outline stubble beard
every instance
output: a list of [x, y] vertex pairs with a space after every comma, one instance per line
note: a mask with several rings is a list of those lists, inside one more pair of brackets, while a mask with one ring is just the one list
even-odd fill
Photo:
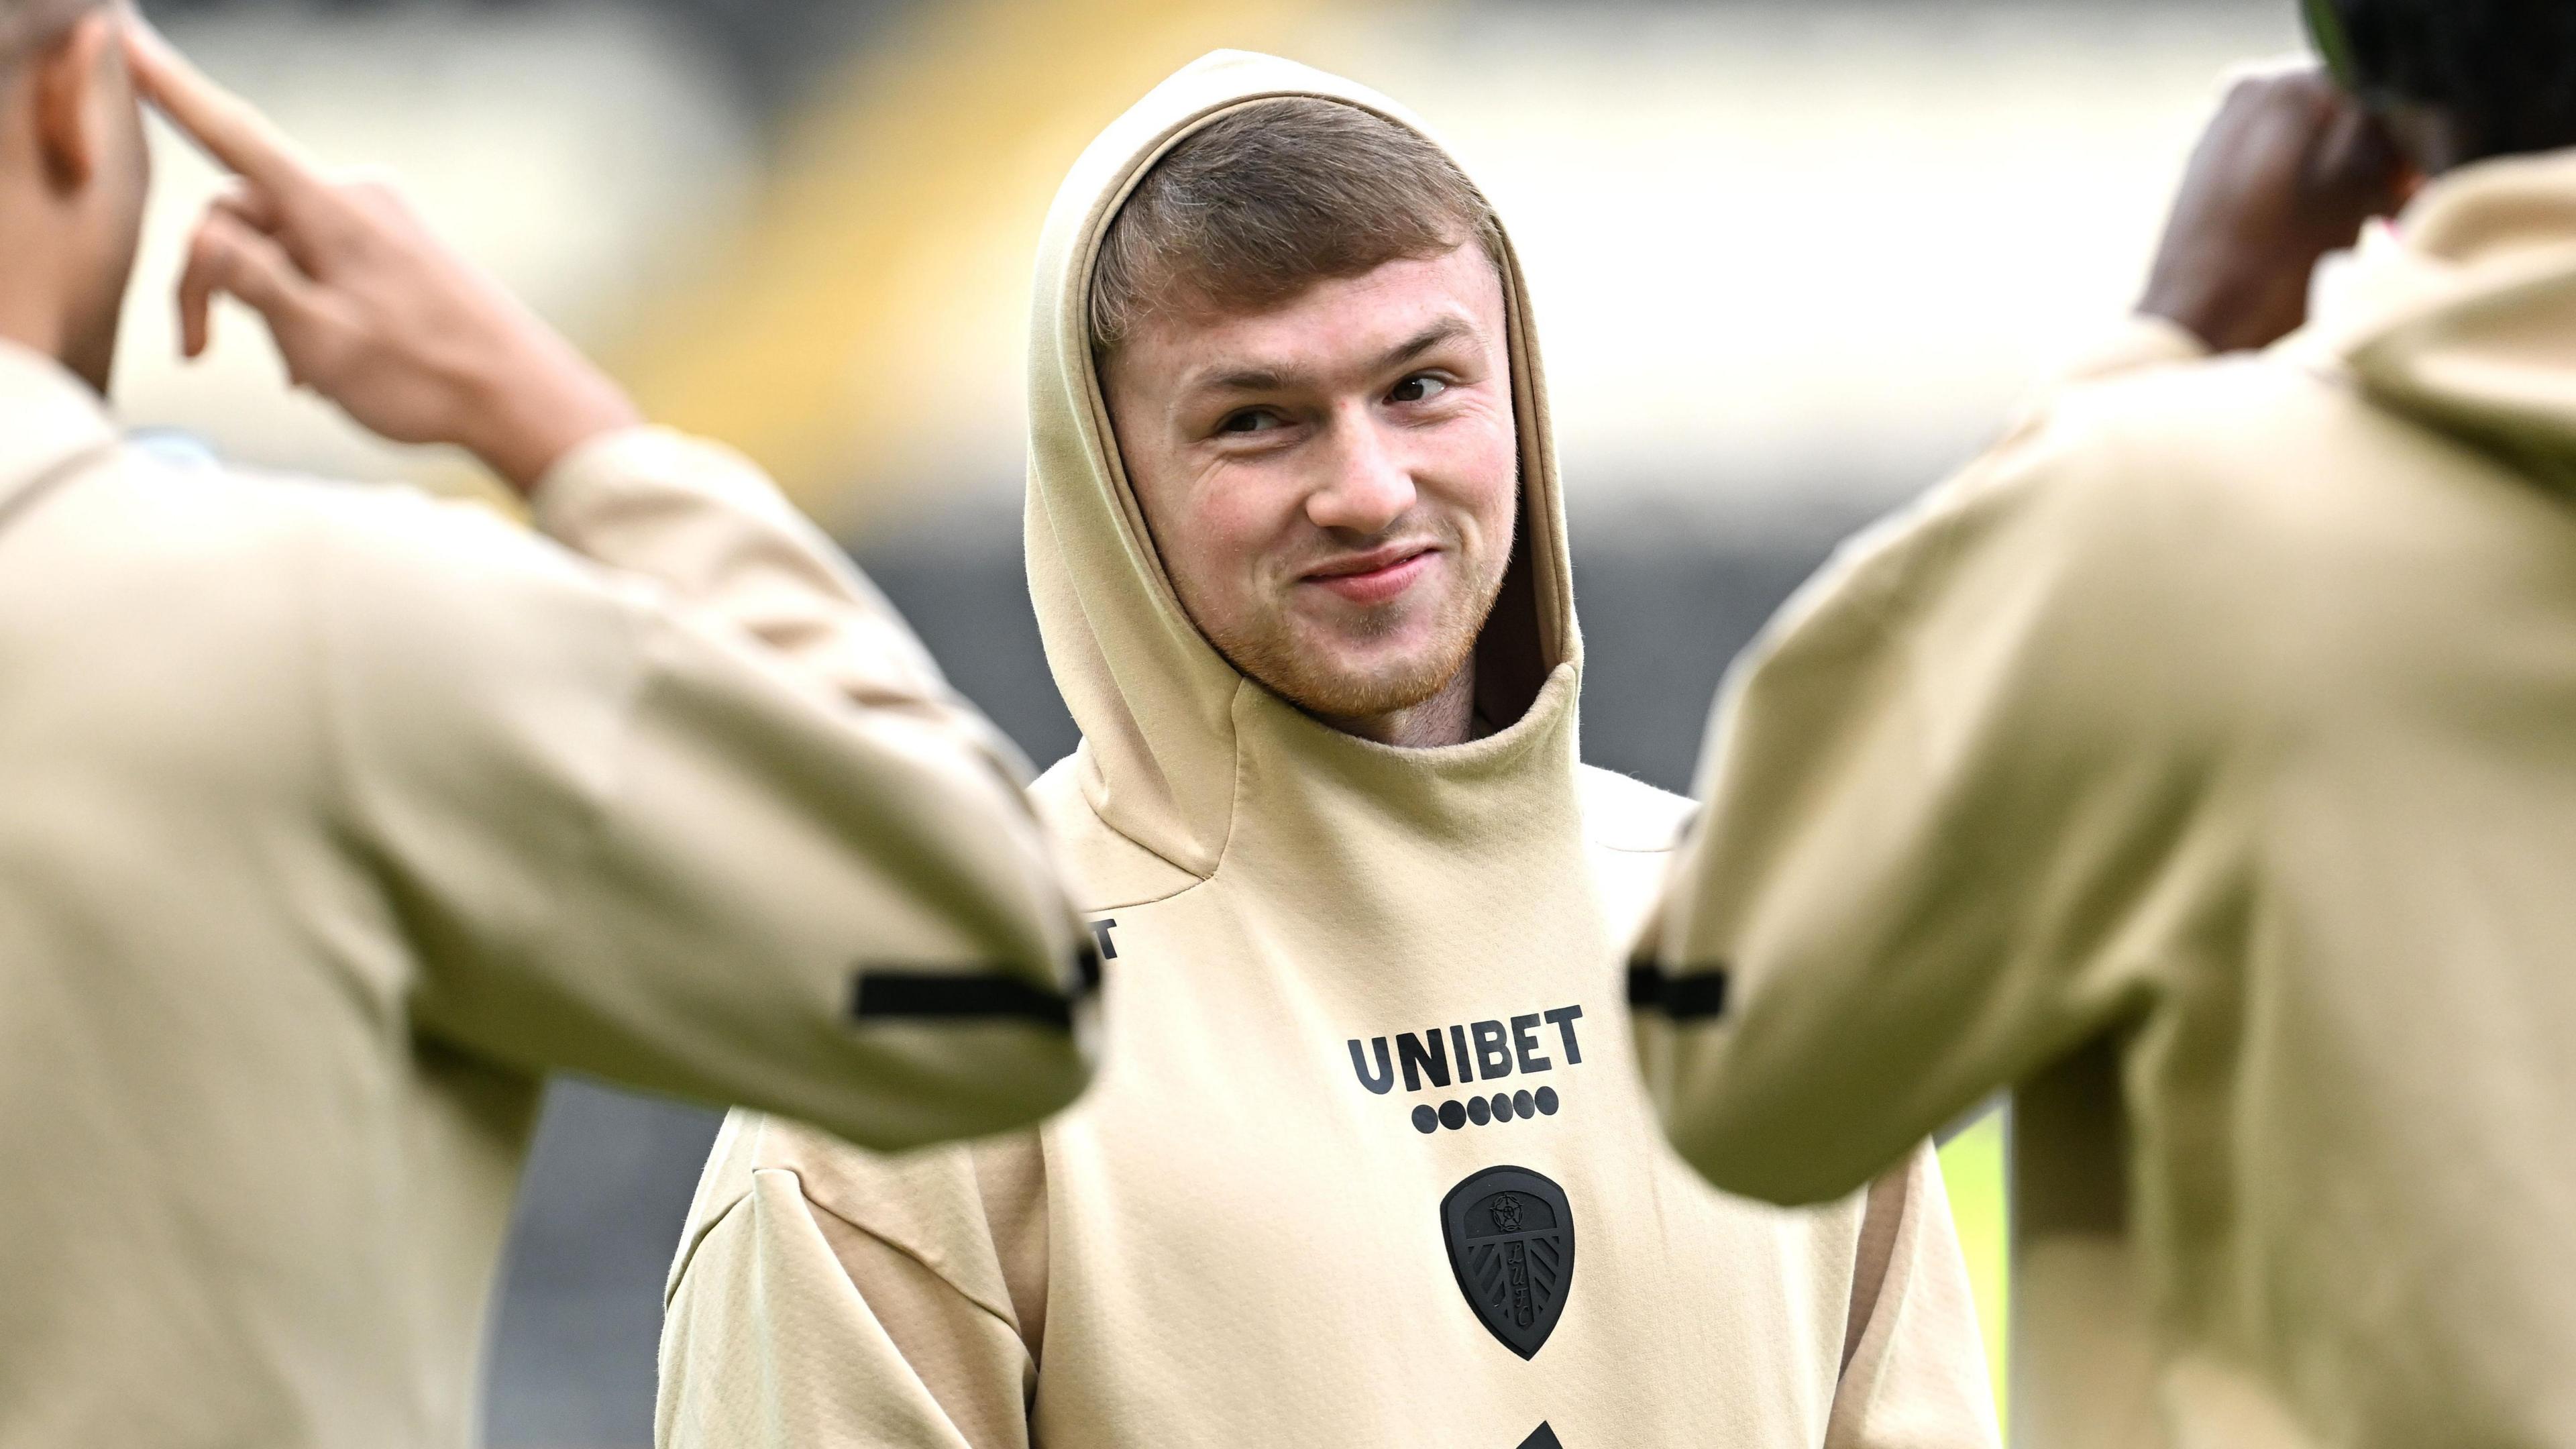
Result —
[[[1258, 622], [1257, 627], [1222, 632], [1203, 630], [1213, 645], [1241, 673], [1310, 714], [1338, 720], [1379, 717], [1424, 704], [1444, 690], [1467, 665], [1498, 600], [1503, 580], [1500, 569], [1492, 577], [1453, 591], [1442, 603], [1432, 645], [1376, 670], [1344, 670], [1331, 667], [1317, 650], [1301, 644], [1293, 617], [1283, 609]], [[1405, 622], [1393, 604], [1365, 616], [1355, 633], [1362, 638], [1383, 638]]]

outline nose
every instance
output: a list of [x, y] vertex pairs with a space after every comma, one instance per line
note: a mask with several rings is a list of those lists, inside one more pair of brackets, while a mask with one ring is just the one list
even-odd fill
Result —
[[1311, 522], [1321, 529], [1372, 536], [1384, 533], [1413, 508], [1418, 495], [1409, 469], [1378, 421], [1365, 415], [1355, 418], [1345, 417], [1334, 430], [1339, 443], [1330, 456], [1328, 481], [1308, 497], [1306, 511]]

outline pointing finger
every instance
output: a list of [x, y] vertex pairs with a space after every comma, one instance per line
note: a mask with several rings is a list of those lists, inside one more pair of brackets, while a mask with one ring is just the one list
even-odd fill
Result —
[[171, 121], [223, 165], [289, 205], [323, 185], [319, 171], [301, 149], [252, 106], [211, 80], [139, 19], [129, 18], [122, 29], [128, 66], [139, 88]]

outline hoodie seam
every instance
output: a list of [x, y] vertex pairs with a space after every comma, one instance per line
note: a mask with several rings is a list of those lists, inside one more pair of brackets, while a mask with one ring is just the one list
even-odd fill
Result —
[[1238, 672], [1235, 686], [1227, 701], [1226, 715], [1232, 768], [1226, 805], [1226, 827], [1207, 875], [1201, 883], [1217, 880], [1230, 856], [1244, 813], [1241, 803], [1245, 790], [1246, 752], [1243, 746], [1243, 730], [1235, 715], [1245, 700], [1245, 692], [1254, 687], [1250, 679]]
[[1189, 883], [1162, 894], [1083, 904], [1079, 908], [1083, 914], [1095, 914], [1105, 911], [1129, 909], [1164, 903], [1176, 899], [1211, 883], [1213, 877], [1198, 877], [1192, 879]]
[[709, 1214], [684, 1237], [674, 1269], [668, 1276], [662, 1298], [666, 1313], [671, 1309], [687, 1279], [701, 1248], [712, 1234], [749, 1200], [752, 1189], [747, 1185], [726, 1200], [720, 1208]]
[[807, 1186], [801, 1173], [791, 1167], [770, 1167], [757, 1171], [781, 1173], [793, 1182], [800, 1202], [811, 1212], [831, 1219], [919, 1267], [970, 1306], [1007, 1327], [1017, 1337], [1022, 1331], [1016, 1316], [1016, 1307], [1005, 1309], [987, 1300], [985, 1296], [959, 1282], [956, 1274], [932, 1262], [928, 1255], [897, 1238], [857, 1220], [820, 1200]]

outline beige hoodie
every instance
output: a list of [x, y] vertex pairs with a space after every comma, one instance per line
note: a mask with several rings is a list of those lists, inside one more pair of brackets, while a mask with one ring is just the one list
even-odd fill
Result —
[[1310, 1446], [1983, 1445], [1996, 1434], [1963, 1269], [1929, 1149], [1874, 1188], [1817, 1211], [1778, 1212], [1709, 1191], [1664, 1149], [1630, 1054], [1620, 953], [1659, 878], [1685, 802], [1577, 763], [1574, 714], [1581, 663], [1542, 378], [1521, 277], [1507, 275], [1527, 541], [1482, 657], [1495, 736], [1454, 749], [1394, 750], [1329, 730], [1237, 674], [1202, 638], [1177, 604], [1119, 470], [1083, 321], [1095, 243], [1129, 185], [1163, 149], [1230, 106], [1275, 94], [1322, 95], [1414, 122], [1385, 98], [1284, 61], [1220, 53], [1171, 78], [1096, 141], [1063, 187], [1043, 244], [1034, 321], [1028, 559], [1050, 659], [1085, 741], [1037, 790], [1109, 960], [1109, 1066], [1090, 1097], [1037, 1135], [888, 1161], [779, 1121], [737, 1113], [709, 1164], [672, 1277], [659, 1424], [665, 1446]]
[[1038, 832], [991, 741], [864, 582], [819, 549], [738, 547], [739, 535], [668, 529], [717, 505], [788, 528], [788, 506], [730, 455], [655, 433], [622, 434], [579, 452], [546, 481], [540, 511], [559, 538], [729, 579], [720, 601], [752, 632], [675, 608], [667, 591], [612, 578], [483, 513], [409, 495], [175, 467], [121, 446], [94, 394], [44, 358], [0, 344], [0, 1449], [206, 1445], [459, 1449], [478, 1440], [475, 1382], [485, 1305], [543, 1074], [572, 1068], [649, 1089], [788, 1109], [884, 1147], [991, 1132], [1051, 1111], [1083, 1084], [1060, 985], [1083, 932], [1059, 899]]
[[1660, 955], [1726, 1010], [1656, 1030], [1646, 1048], [1677, 1145], [1718, 1184], [1789, 1203], [1845, 1192], [1962, 1104], [2019, 1080], [2014, 1427], [2034, 1445], [2576, 1446], [2576, 694], [2576, 169], [2570, 153], [2478, 165], [2430, 187], [2392, 233], [2374, 235], [2308, 331], [2262, 357], [2158, 368], [2060, 394], [1982, 463], [1842, 558], [1760, 642], [1723, 697], [1704, 775], [1712, 814], [1681, 865]]

